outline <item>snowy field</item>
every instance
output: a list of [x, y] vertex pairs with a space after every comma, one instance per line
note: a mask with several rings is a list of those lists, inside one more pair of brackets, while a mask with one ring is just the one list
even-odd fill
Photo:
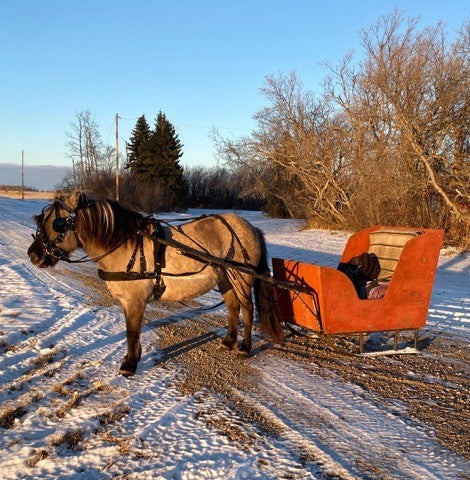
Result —
[[[312, 479], [337, 478], [464, 479], [470, 470], [469, 460], [442, 445], [432, 426], [412, 416], [404, 401], [386, 398], [325, 368], [262, 348], [245, 360], [256, 377], [256, 389], [233, 389], [229, 398], [208, 387], [195, 392], [184, 392], [185, 367], [176, 354], [162, 363], [163, 351], [158, 347], [163, 326], [193, 324], [199, 328], [208, 319], [205, 348], [218, 355], [218, 337], [224, 335], [223, 308], [205, 314], [187, 306], [151, 305], [142, 336], [143, 354], [136, 376], [125, 378], [116, 374], [125, 351], [125, 325], [121, 308], [93, 290], [95, 266], [59, 264], [55, 269], [38, 269], [31, 264], [26, 253], [34, 229], [31, 217], [39, 212], [46, 202], [39, 200], [22, 201], [0, 197], [0, 479], [66, 479]], [[464, 352], [470, 338], [470, 256], [442, 251], [425, 333], [428, 337], [457, 343]], [[258, 213], [241, 212], [249, 220], [265, 232], [270, 255], [336, 266], [348, 234], [316, 230], [300, 231], [296, 221], [272, 220]], [[360, 361], [363, 369], [400, 363], [402, 356]], [[200, 307], [218, 302], [218, 293], [210, 292], [200, 299]], [[428, 373], [423, 381], [431, 385], [445, 382]], [[469, 379], [448, 378], [447, 388]], [[419, 373], [405, 369], [407, 382]], [[421, 358], [440, 355], [423, 349]], [[263, 346], [264, 340], [257, 335], [254, 347]], [[250, 408], [261, 422], [244, 414]], [[192, 349], [197, 350], [202, 343], [194, 339]]]

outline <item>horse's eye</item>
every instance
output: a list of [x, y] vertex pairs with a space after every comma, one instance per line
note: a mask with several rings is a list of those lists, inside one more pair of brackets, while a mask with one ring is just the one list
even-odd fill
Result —
[[59, 233], [63, 233], [66, 231], [67, 227], [67, 222], [66, 218], [58, 217], [53, 220], [52, 227], [55, 232]]

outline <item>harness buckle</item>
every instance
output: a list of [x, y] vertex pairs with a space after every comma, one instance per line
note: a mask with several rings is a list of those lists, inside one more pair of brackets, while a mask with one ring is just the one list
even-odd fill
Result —
[[159, 279], [161, 275], [160, 272], [152, 271], [154, 272], [145, 272], [144, 274], [146, 278], [151, 279]]

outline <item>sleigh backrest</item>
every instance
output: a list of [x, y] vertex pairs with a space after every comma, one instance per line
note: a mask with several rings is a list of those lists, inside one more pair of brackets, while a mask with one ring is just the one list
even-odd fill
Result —
[[381, 269], [378, 277], [380, 280], [390, 278], [393, 274], [397, 265], [404, 247], [408, 241], [422, 233], [422, 231], [415, 229], [398, 229], [388, 228], [371, 231], [369, 235], [369, 247], [368, 252], [373, 253], [378, 257]]

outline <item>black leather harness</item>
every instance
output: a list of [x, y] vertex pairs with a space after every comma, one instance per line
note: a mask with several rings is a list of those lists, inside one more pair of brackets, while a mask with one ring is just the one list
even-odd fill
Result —
[[[155, 284], [153, 290], [153, 295], [155, 300], [159, 299], [166, 288], [162, 278], [162, 269], [165, 265], [165, 255], [166, 245], [160, 242], [159, 239], [165, 239], [165, 230], [159, 221], [154, 219], [148, 219], [148, 224], [152, 224], [154, 229], [150, 237], [152, 238], [154, 246], [154, 271], [147, 271], [147, 264], [144, 253], [143, 238], [143, 234], [139, 231], [135, 247], [127, 266], [125, 272], [114, 272], [98, 269], [98, 275], [100, 279], [107, 281], [122, 281], [145, 280], [155, 280]], [[139, 259], [140, 267], [139, 271], [131, 271], [135, 264], [137, 253], [139, 253]]]

